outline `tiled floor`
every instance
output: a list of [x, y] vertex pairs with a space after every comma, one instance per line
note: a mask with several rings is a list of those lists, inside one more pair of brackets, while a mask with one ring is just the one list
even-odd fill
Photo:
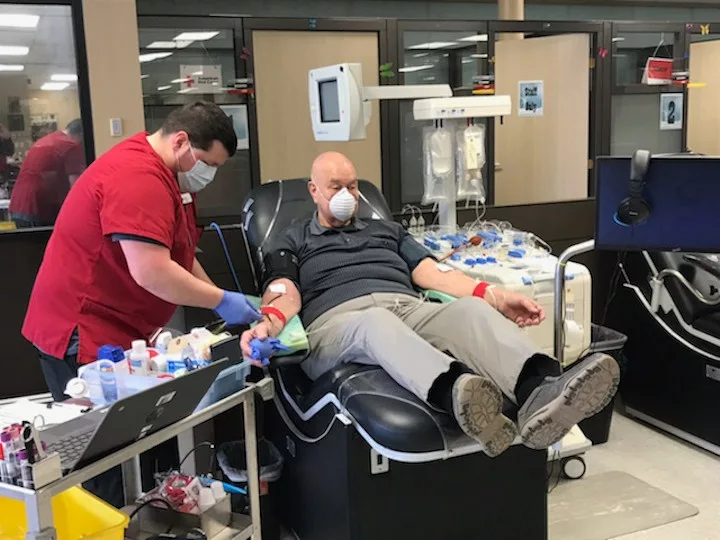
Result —
[[699, 508], [700, 513], [694, 517], [653, 529], [620, 537], [616, 540], [720, 540], [720, 458], [639, 422], [616, 413], [613, 421], [610, 439], [607, 443], [591, 449], [585, 456], [588, 467], [587, 475], [611, 471], [624, 471]]

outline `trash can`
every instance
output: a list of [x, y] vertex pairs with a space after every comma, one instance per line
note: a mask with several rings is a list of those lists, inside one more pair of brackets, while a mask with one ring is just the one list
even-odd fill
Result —
[[[622, 353], [627, 338], [624, 334], [609, 328], [593, 324], [591, 331], [591, 344], [589, 354], [601, 352], [612, 356], [620, 366], [621, 376], [626, 363]], [[615, 400], [614, 396], [612, 400], [608, 405], [595, 415], [580, 422], [579, 426], [587, 438], [591, 440], [594, 445], [602, 444], [608, 442]]]
[[[272, 493], [271, 483], [279, 479], [282, 473], [283, 463], [283, 457], [273, 443], [263, 438], [258, 441], [258, 455], [260, 483], [260, 507], [262, 536], [264, 540], [280, 540], [281, 534], [281, 528], [275, 499]], [[218, 462], [223, 472], [232, 483], [247, 486], [247, 463], [245, 445], [243, 440], [224, 443], [219, 446], [217, 456]], [[233, 512], [247, 512], [249, 508], [249, 498], [244, 496], [233, 496]]]

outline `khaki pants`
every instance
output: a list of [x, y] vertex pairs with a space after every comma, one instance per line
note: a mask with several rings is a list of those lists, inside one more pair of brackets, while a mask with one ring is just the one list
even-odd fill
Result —
[[311, 353], [301, 367], [311, 379], [316, 379], [340, 363], [357, 363], [379, 365], [396, 381], [421, 399], [426, 400], [430, 389], [438, 376], [446, 372], [454, 361], [460, 361], [477, 373], [490, 378], [506, 396], [515, 402], [514, 389], [525, 362], [540, 351], [519, 328], [484, 301], [473, 297], [463, 298], [444, 304], [427, 302], [409, 295], [381, 293], [364, 296], [341, 304], [316, 319], [307, 329]]

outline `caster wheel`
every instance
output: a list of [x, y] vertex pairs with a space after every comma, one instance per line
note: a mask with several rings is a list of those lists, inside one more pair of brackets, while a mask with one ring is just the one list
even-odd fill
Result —
[[565, 478], [573, 480], [582, 478], [585, 474], [587, 469], [584, 459], [578, 456], [564, 459], [562, 463], [562, 473]]

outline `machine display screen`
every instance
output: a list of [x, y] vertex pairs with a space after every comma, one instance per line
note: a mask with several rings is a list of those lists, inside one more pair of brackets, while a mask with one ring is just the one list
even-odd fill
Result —
[[617, 208], [628, 195], [631, 158], [598, 158], [596, 170], [596, 216], [595, 249], [661, 251], [720, 252], [720, 158], [696, 156], [653, 157], [646, 175], [643, 196], [651, 208], [651, 215], [645, 223], [633, 226], [623, 225], [617, 218]]
[[338, 83], [337, 78], [318, 82], [319, 88], [320, 110], [321, 121], [324, 123], [335, 123], [340, 122], [340, 112], [338, 88]]

